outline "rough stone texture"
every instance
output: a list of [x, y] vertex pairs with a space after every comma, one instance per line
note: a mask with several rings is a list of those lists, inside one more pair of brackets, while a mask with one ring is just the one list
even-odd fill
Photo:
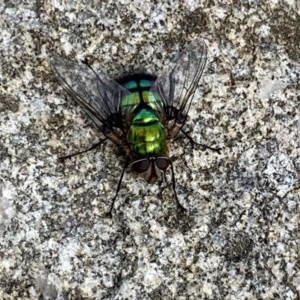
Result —
[[[299, 222], [300, 116], [300, 64], [300, 5], [298, 0], [248, 1], [146, 1], [111, 0], [101, 1], [1, 1], [0, 6], [0, 171], [0, 299], [268, 299], [300, 299]], [[101, 136], [81, 111], [59, 86], [50, 70], [49, 57], [54, 51], [76, 62], [87, 58], [95, 69], [114, 77], [126, 72], [141, 70], [159, 74], [172, 58], [186, 43], [201, 35], [209, 47], [210, 56], [199, 94], [191, 110], [188, 128], [193, 129], [192, 137], [201, 143], [222, 148], [221, 154], [192, 146], [182, 137], [170, 145], [174, 163], [179, 200], [189, 210], [185, 215], [178, 211], [170, 183], [148, 184], [130, 172], [126, 173], [112, 219], [103, 217], [111, 202], [124, 161], [113, 144], [106, 142], [101, 148], [59, 163], [59, 155], [79, 151], [98, 141]]]

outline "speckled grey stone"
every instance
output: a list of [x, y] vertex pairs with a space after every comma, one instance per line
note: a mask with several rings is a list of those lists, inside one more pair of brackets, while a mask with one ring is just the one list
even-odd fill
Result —
[[[91, 1], [2, 1], [0, 5], [0, 173], [0, 299], [280, 299], [300, 299], [299, 234], [300, 104], [300, 6], [298, 0], [282, 1], [135, 1], [121, 0]], [[124, 162], [113, 144], [106, 142], [98, 149], [59, 163], [58, 156], [86, 149], [102, 137], [82, 112], [60, 87], [52, 74], [49, 64], [50, 53], [58, 53], [75, 62], [86, 59], [97, 69], [111, 77], [138, 70], [158, 74], [184, 45], [200, 35], [206, 41], [210, 56], [187, 126], [196, 142], [222, 148], [220, 154], [192, 146], [182, 137], [170, 145], [175, 168], [178, 195], [187, 212], [178, 211], [168, 175], [168, 182], [151, 185], [127, 171], [111, 219], [104, 217], [113, 197]]]

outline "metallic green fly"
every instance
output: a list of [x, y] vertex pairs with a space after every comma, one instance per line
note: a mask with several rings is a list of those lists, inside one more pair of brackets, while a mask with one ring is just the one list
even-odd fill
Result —
[[157, 178], [165, 174], [169, 166], [172, 173], [172, 185], [178, 205], [183, 208], [178, 199], [175, 187], [175, 178], [173, 165], [169, 155], [169, 142], [181, 132], [192, 141], [190, 136], [183, 130], [194, 95], [205, 66], [207, 58], [207, 48], [203, 40], [197, 38], [179, 54], [161, 76], [157, 77], [152, 75], [142, 74], [135, 74], [123, 77], [121, 79], [113, 80], [102, 74], [94, 71], [89, 65], [85, 64], [78, 65], [57, 55], [53, 56], [51, 60], [52, 69], [59, 82], [68, 93], [81, 107], [103, 134], [105, 138], [87, 150], [80, 152], [81, 153], [91, 150], [100, 145], [104, 140], [109, 139], [124, 151], [126, 161], [109, 211], [110, 215], [120, 189], [125, 170], [130, 166], [133, 171], [143, 175], [146, 180], [151, 183], [155, 182]]

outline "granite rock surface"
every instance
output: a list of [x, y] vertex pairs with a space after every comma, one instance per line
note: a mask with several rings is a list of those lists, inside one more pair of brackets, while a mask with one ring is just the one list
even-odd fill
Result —
[[[278, 299], [300, 299], [299, 221], [300, 119], [300, 1], [199, 1], [195, 0], [173, 1], [108, 0], [104, 1], [2, 1], [0, 5], [0, 262], [0, 298], [5, 299]], [[127, 170], [111, 219], [105, 217], [115, 193], [121, 171], [125, 161], [114, 144], [105, 141], [99, 148], [60, 163], [59, 156], [84, 150], [104, 137], [58, 84], [49, 65], [50, 56], [55, 52], [77, 63], [87, 59], [95, 70], [114, 78], [126, 73], [141, 71], [159, 75], [177, 53], [191, 41], [201, 36], [209, 49], [207, 66], [192, 106], [186, 127], [196, 142], [221, 149], [220, 153], [192, 145], [182, 136], [170, 144], [170, 153], [173, 157], [178, 198], [187, 211], [183, 213], [177, 208], [171, 184], [171, 173], [167, 172], [167, 181], [151, 185]]]

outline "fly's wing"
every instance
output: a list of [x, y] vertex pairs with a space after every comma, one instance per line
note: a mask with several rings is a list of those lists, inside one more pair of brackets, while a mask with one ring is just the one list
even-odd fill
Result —
[[105, 132], [111, 132], [112, 129], [117, 128], [123, 130], [122, 118], [120, 110], [120, 103], [123, 96], [130, 93], [129, 91], [125, 89], [113, 80], [108, 78], [101, 74], [96, 74], [91, 67], [84, 64], [76, 64], [56, 54], [51, 57], [50, 61], [54, 74], [62, 86], [68, 93], [81, 107], [101, 131]]
[[192, 43], [183, 50], [172, 62], [169, 67], [156, 81], [154, 85], [151, 89], [152, 92], [158, 93], [160, 100], [161, 100], [166, 121], [171, 122], [173, 127], [169, 132], [169, 136], [174, 137], [177, 135], [180, 129], [185, 123], [197, 86], [204, 70], [207, 59], [207, 49], [206, 45], [202, 39], [195, 39]]

